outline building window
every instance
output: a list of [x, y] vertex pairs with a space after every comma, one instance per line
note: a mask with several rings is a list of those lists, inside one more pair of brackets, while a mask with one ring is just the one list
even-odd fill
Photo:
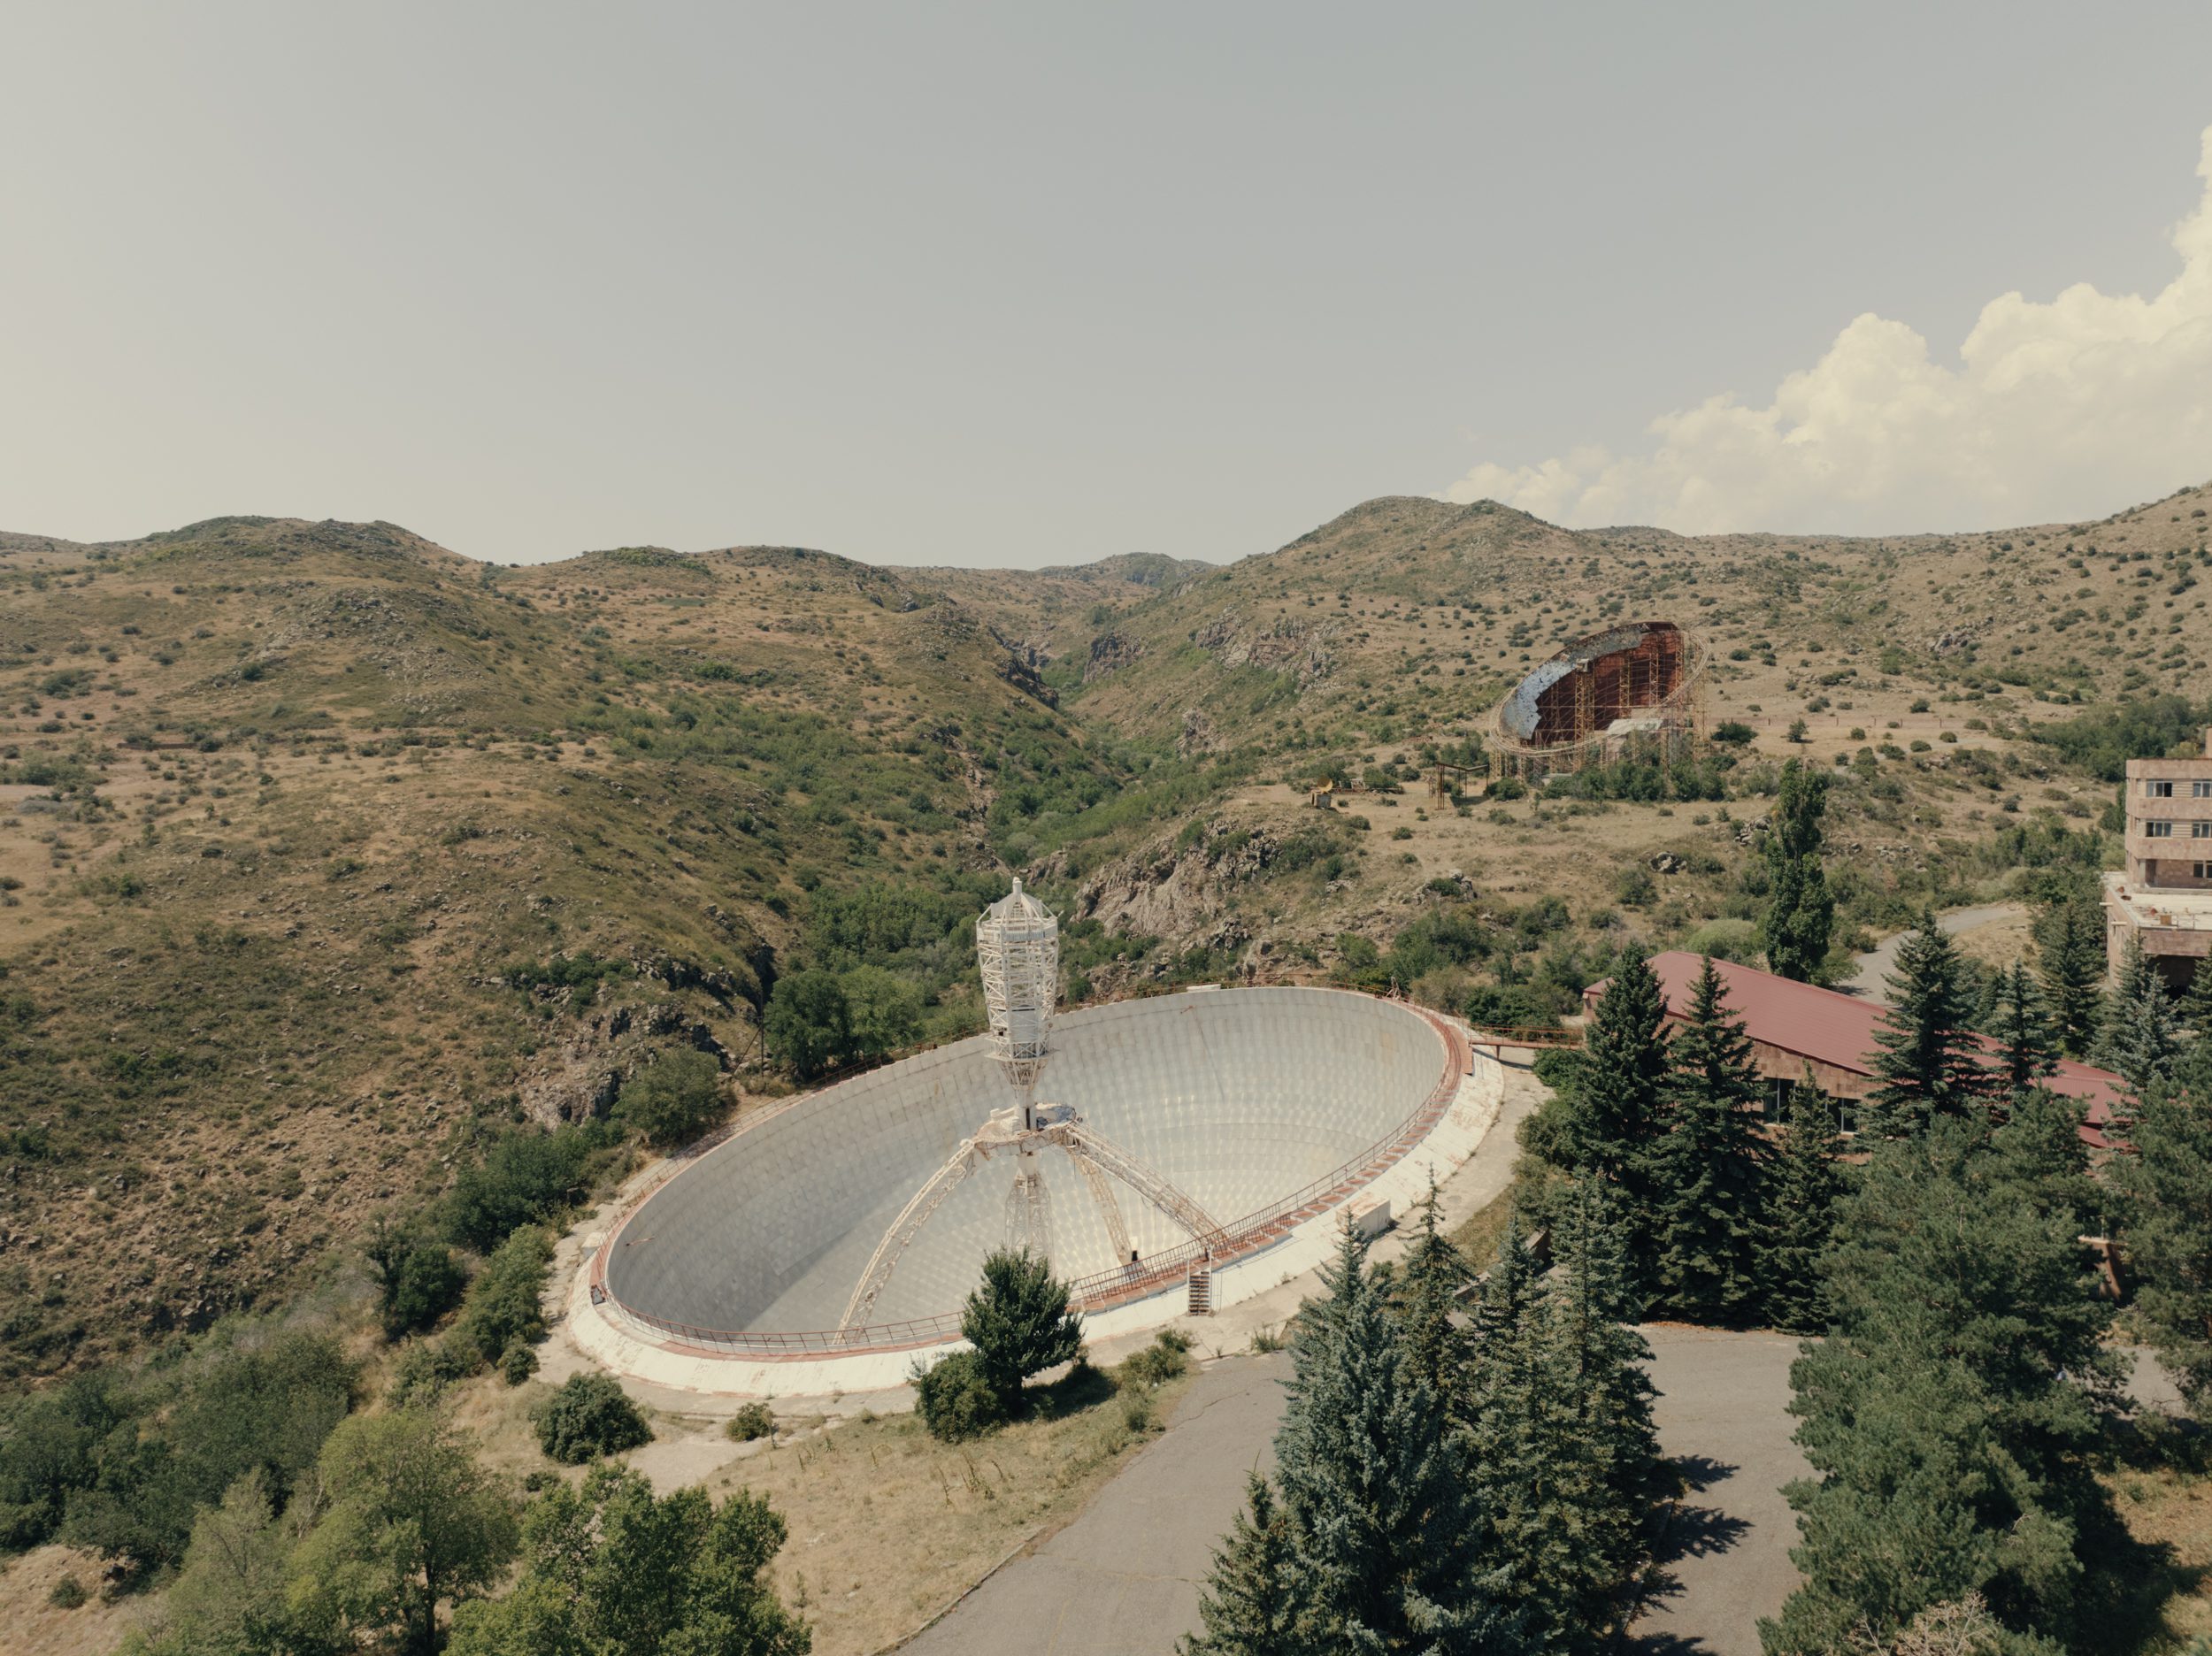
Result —
[[2172, 836], [2172, 824], [2168, 821], [2153, 821], [2144, 824], [2144, 831], [2147, 837], [2153, 838], [2168, 838]]
[[2146, 783], [2146, 796], [2155, 798], [2171, 798], [2174, 794], [2174, 783], [2170, 780], [2150, 780]]
[[2191, 839], [2212, 839], [2212, 821], [2195, 821], [2191, 824]]
[[2200, 879], [2212, 879], [2212, 862], [2198, 862], [2193, 864], [2194, 878]]
[[2192, 798], [2212, 798], [2212, 779], [2201, 779], [2193, 781], [2191, 789]]
[[1763, 1115], [1769, 1121], [1778, 1121], [1786, 1115], [1792, 1082], [1781, 1077], [1771, 1077], [1763, 1106]]

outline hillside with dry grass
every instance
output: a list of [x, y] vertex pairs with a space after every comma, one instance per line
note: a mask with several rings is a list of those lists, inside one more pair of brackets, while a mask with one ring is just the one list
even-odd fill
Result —
[[[1501, 507], [1395, 498], [1365, 503], [1283, 548], [1220, 569], [1140, 556], [1040, 572], [878, 569], [805, 548], [613, 549], [518, 570], [481, 565], [392, 526], [233, 518], [111, 546], [0, 536], [0, 1376], [24, 1380], [88, 1364], [339, 1279], [374, 1220], [424, 1203], [503, 1131], [600, 1113], [648, 1053], [676, 1044], [716, 1053], [743, 1099], [787, 1086], [762, 1019], [777, 980], [814, 968], [884, 970], [918, 1005], [905, 1037], [941, 1039], [976, 1026], [964, 925], [981, 893], [1020, 871], [1068, 914], [1068, 993], [1078, 999], [1244, 973], [1386, 981], [1450, 1006], [1510, 992], [1522, 1010], [1557, 1008], [1624, 943], [1740, 939], [1759, 906], [1757, 825], [1778, 761], [1800, 754], [1835, 770], [1832, 843], [1851, 927], [2004, 884], [2022, 864], [2091, 857], [2110, 786], [2094, 762], [2036, 734], [2120, 699], [2204, 692], [2208, 491], [2200, 488], [2093, 525], [1874, 541], [1562, 530]], [[1666, 617], [1701, 629], [1716, 656], [1710, 717], [1745, 726], [1685, 794], [1434, 800], [1417, 777], [1429, 757], [1473, 758], [1484, 714], [1512, 680], [1565, 640], [1615, 617]], [[1358, 786], [1347, 809], [1312, 811], [1303, 784], [1326, 773]]]

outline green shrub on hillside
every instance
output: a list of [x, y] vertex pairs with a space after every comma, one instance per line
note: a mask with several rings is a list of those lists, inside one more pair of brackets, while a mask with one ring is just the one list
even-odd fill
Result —
[[19, 1400], [0, 1422], [0, 1545], [22, 1549], [58, 1536], [141, 1575], [173, 1565], [183, 1555], [196, 1508], [217, 1502], [231, 1483], [257, 1468], [280, 1507], [315, 1460], [324, 1440], [355, 1400], [359, 1371], [332, 1338], [320, 1334], [288, 1333], [268, 1337], [250, 1329], [233, 1337], [238, 1343], [171, 1368], [127, 1379], [113, 1373], [86, 1376], [53, 1392]]
[[985, 1377], [980, 1360], [973, 1351], [960, 1351], [942, 1358], [925, 1369], [918, 1361], [912, 1374], [919, 1417], [931, 1436], [943, 1442], [960, 1442], [987, 1434], [1005, 1422], [1006, 1411], [998, 1393]]
[[541, 1447], [549, 1457], [564, 1464], [580, 1464], [652, 1441], [653, 1433], [641, 1413], [613, 1377], [595, 1371], [575, 1374], [533, 1409], [533, 1420]]
[[711, 1127], [726, 1110], [719, 1065], [710, 1054], [690, 1047], [663, 1051], [622, 1085], [616, 1108], [620, 1121], [657, 1146], [668, 1147], [687, 1143]]
[[602, 1140], [598, 1129], [565, 1126], [549, 1133], [530, 1128], [495, 1141], [479, 1164], [463, 1169], [446, 1203], [447, 1229], [453, 1241], [488, 1253], [517, 1228], [553, 1220], [582, 1198], [588, 1187], [590, 1162]]
[[471, 1286], [454, 1330], [457, 1337], [474, 1350], [483, 1363], [498, 1363], [511, 1346], [534, 1345], [547, 1332], [541, 1305], [554, 1246], [546, 1231], [532, 1226], [517, 1231], [494, 1251]]

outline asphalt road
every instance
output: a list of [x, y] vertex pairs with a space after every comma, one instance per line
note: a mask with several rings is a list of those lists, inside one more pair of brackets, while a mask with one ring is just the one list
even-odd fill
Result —
[[1216, 1546], [1242, 1503], [1248, 1470], [1271, 1468], [1271, 1440], [1285, 1402], [1280, 1382], [1291, 1371], [1287, 1353], [1225, 1359], [1203, 1369], [1182, 1399], [1168, 1429], [1134, 1458], [1071, 1524], [993, 1574], [940, 1621], [900, 1648], [910, 1656], [1163, 1656], [1182, 1633], [1197, 1629], [1200, 1589]]
[[1799, 1578], [1787, 1553], [1798, 1540], [1794, 1516], [1779, 1492], [1785, 1484], [1810, 1471], [1791, 1438], [1797, 1422], [1787, 1414], [1790, 1366], [1801, 1343], [1793, 1337], [1655, 1325], [1644, 1330], [1654, 1350], [1655, 1417], [1665, 1451], [1684, 1462], [1694, 1486], [1669, 1541], [1677, 1590], [1637, 1623], [1631, 1647], [1644, 1656], [1761, 1656], [1756, 1622], [1777, 1612]]
[[[1289, 1359], [1280, 1355], [1228, 1359], [1202, 1371], [1170, 1424], [1070, 1525], [995, 1572], [937, 1623], [902, 1647], [908, 1656], [1161, 1656], [1197, 1623], [1198, 1594], [1214, 1549], [1240, 1505], [1247, 1470], [1268, 1466]], [[1671, 1540], [1678, 1591], [1638, 1624], [1636, 1647], [1647, 1656], [1757, 1656], [1756, 1619], [1775, 1611], [1797, 1579], [1786, 1555], [1796, 1530], [1778, 1489], [1805, 1468], [1791, 1440], [1787, 1375], [1797, 1342], [1783, 1337], [1652, 1326], [1656, 1419], [1666, 1451], [1688, 1460], [1697, 1488]]]
[[[1899, 947], [1909, 932], [1901, 932], [1882, 940], [1873, 951], [1857, 957], [1857, 969], [1853, 977], [1834, 985], [1843, 992], [1884, 1002], [1887, 1000], [1886, 979], [1895, 971]], [[2021, 904], [2006, 903], [1954, 910], [1938, 916], [1938, 925], [1947, 933], [1955, 936], [1985, 924], [2022, 913]]]

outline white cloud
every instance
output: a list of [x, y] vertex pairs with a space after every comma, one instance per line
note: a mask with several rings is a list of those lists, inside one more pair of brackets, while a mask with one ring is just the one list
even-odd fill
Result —
[[1924, 338], [1906, 325], [1866, 313], [1848, 324], [1816, 364], [1787, 376], [1764, 408], [1724, 395], [1654, 421], [1648, 448], [1625, 455], [1585, 448], [1530, 466], [1478, 465], [1443, 494], [1457, 502], [1493, 498], [1571, 526], [1646, 522], [1689, 533], [1759, 529], [1870, 533], [1999, 526], [2096, 516], [2212, 478], [2212, 127], [2204, 131], [2199, 170], [2206, 194], [2170, 235], [2183, 268], [2156, 295], [2105, 295], [2085, 282], [2041, 304], [2012, 291], [1986, 303], [1951, 366], [1932, 360]]

